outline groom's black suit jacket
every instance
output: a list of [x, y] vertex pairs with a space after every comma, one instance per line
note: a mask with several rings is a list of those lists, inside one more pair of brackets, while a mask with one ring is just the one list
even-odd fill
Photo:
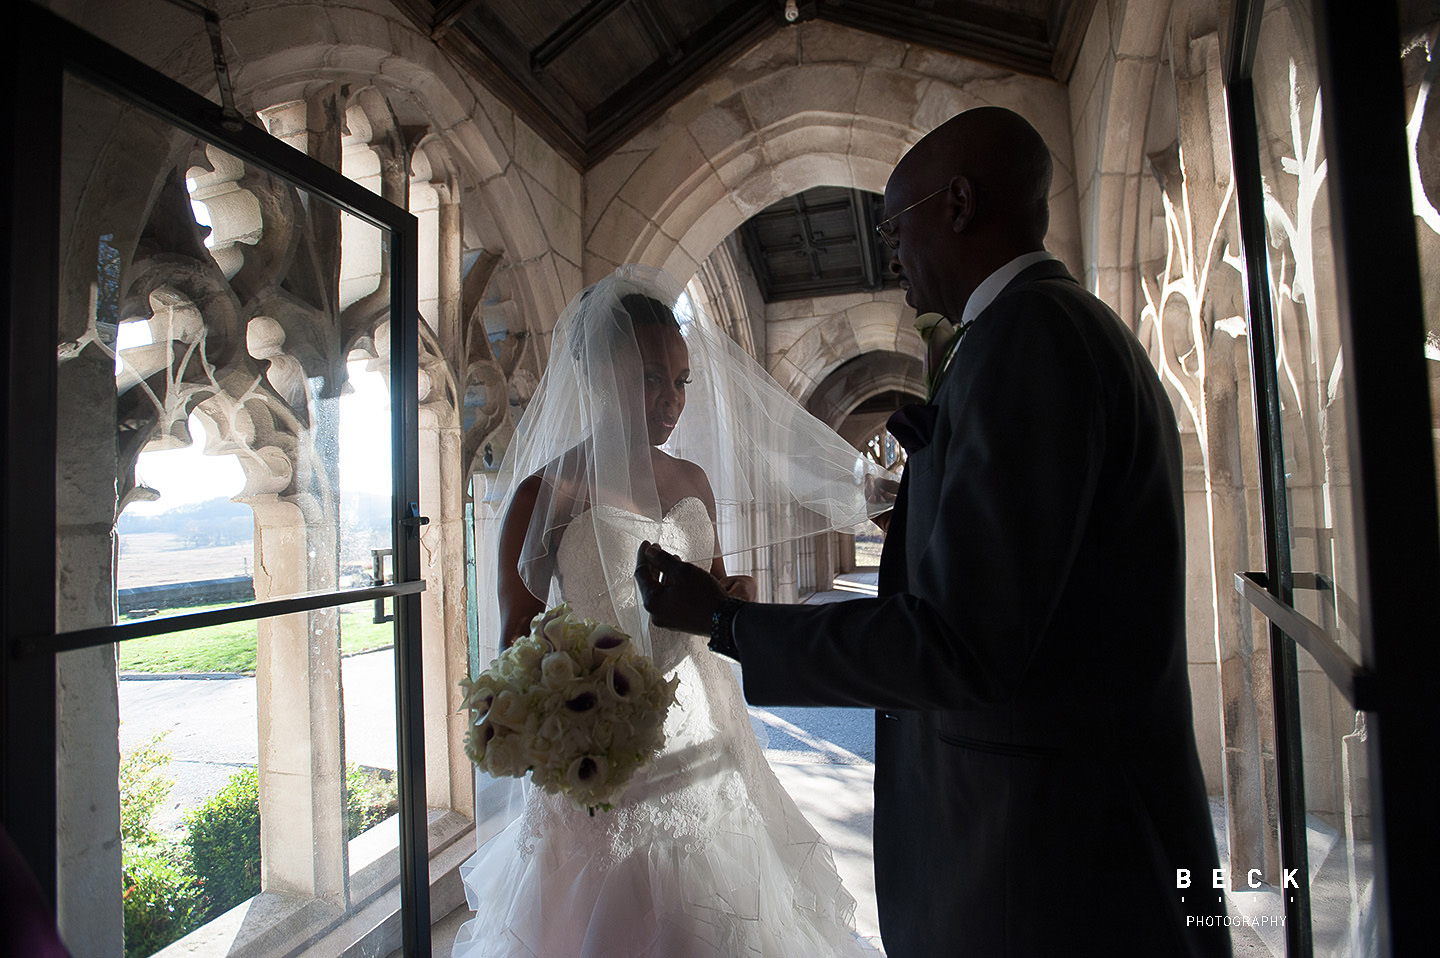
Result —
[[[874, 852], [882, 935], [890, 958], [927, 956], [1228, 955], [1226, 928], [1187, 926], [1187, 915], [1224, 914], [1209, 881], [1217, 856], [1194, 736], [1186, 665], [1181, 460], [1175, 414], [1138, 342], [1113, 312], [1077, 284], [1057, 261], [1024, 269], [967, 330], [932, 406], [906, 407], [891, 426], [910, 453], [883, 551], [879, 598], [819, 606], [746, 605], [735, 620], [747, 699], [756, 704], [865, 706], [877, 709]], [[1176, 889], [1180, 868], [1190, 870], [1190, 888]]]

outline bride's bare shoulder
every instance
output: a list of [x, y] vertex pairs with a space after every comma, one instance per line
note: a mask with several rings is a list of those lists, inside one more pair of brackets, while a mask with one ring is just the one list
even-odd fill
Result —
[[673, 502], [692, 496], [700, 499], [706, 505], [708, 512], [714, 513], [714, 494], [707, 475], [700, 465], [692, 461], [672, 456], [656, 449], [657, 458], [655, 472], [658, 484], [666, 494], [661, 497]]

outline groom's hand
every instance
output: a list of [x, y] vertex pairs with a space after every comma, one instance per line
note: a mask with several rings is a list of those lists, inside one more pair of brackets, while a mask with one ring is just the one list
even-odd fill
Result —
[[708, 572], [686, 562], [649, 541], [640, 544], [635, 575], [643, 604], [657, 626], [702, 635], [710, 634], [713, 614], [726, 594], [719, 583]]

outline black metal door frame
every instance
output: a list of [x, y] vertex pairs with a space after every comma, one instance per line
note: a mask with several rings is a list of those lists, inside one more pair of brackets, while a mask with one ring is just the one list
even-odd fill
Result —
[[[1236, 573], [1236, 588], [1270, 621], [1283, 866], [1307, 876], [1296, 644], [1307, 650], [1354, 708], [1367, 712], [1378, 938], [1381, 956], [1423, 955], [1434, 948], [1437, 764], [1440, 760], [1440, 697], [1431, 686], [1440, 675], [1440, 643], [1435, 640], [1433, 601], [1440, 593], [1440, 537], [1420, 272], [1410, 185], [1398, 19], [1393, 1], [1315, 0], [1313, 10], [1340, 327], [1346, 367], [1345, 414], [1347, 418], [1362, 661], [1357, 664], [1323, 629], [1294, 610], [1293, 590], [1318, 587], [1320, 577], [1291, 568], [1277, 367], [1252, 73], [1264, 1], [1237, 0], [1231, 11], [1225, 79], [1244, 255], [1266, 553], [1265, 573]], [[1285, 903], [1287, 956], [1307, 958], [1314, 952], [1307, 880]]]
[[[56, 655], [61, 651], [110, 644], [145, 635], [335, 606], [387, 596], [394, 601], [402, 946], [407, 958], [430, 955], [430, 909], [421, 680], [419, 537], [418, 453], [417, 220], [408, 213], [253, 125], [238, 124], [217, 105], [38, 6], [23, 1], [9, 14], [16, 43], [7, 60], [0, 106], [3, 237], [0, 241], [0, 283], [4, 286], [3, 439], [0, 443], [0, 666], [0, 818], [53, 904], [57, 892]], [[56, 347], [58, 323], [62, 87], [67, 72], [295, 185], [388, 232], [391, 272], [392, 535], [395, 549], [393, 584], [330, 592], [57, 635], [55, 624]]]

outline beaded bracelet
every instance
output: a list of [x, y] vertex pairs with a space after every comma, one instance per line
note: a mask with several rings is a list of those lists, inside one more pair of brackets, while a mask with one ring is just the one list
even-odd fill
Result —
[[745, 604], [743, 600], [733, 596], [725, 596], [712, 614], [712, 625], [708, 647], [713, 652], [739, 661], [739, 650], [735, 643], [733, 633], [733, 621], [740, 607]]

